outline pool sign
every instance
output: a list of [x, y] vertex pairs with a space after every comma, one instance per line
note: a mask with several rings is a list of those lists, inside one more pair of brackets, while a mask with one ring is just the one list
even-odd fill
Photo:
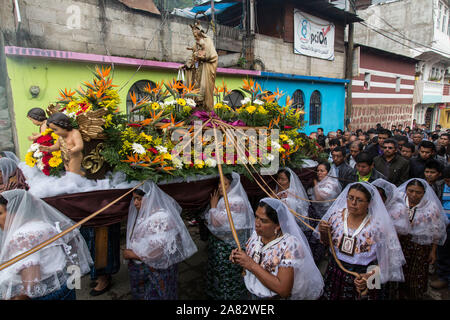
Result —
[[309, 15], [294, 8], [294, 53], [329, 60], [334, 60], [334, 50], [335, 28], [334, 24], [316, 17]]

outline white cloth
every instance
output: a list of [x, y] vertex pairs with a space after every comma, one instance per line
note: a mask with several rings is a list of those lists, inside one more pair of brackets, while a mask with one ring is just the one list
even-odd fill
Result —
[[127, 248], [132, 250], [144, 263], [153, 268], [160, 269], [165, 269], [188, 258], [197, 252], [197, 248], [180, 216], [181, 212], [181, 207], [177, 204], [175, 200], [162, 191], [157, 185], [152, 182], [146, 182], [140, 189], [145, 192], [139, 213], [133, 202], [130, 204], [127, 228]]
[[9, 179], [17, 169], [17, 163], [12, 160], [8, 158], [4, 157], [0, 158], [0, 169], [2, 176], [2, 181], [5, 186], [8, 183]]
[[372, 182], [372, 185], [382, 188], [385, 192], [386, 197], [385, 206], [390, 216], [393, 221], [395, 228], [398, 234], [405, 235], [410, 232], [410, 228], [408, 208], [407, 207], [401, 193], [397, 189], [395, 185], [383, 179], [379, 178]]
[[[233, 179], [227, 192], [228, 200], [233, 221], [236, 231], [237, 231], [240, 242], [246, 242], [250, 235], [251, 231], [254, 227], [254, 213], [249, 201], [246, 193], [241, 183], [239, 174], [233, 172], [232, 175]], [[205, 219], [208, 229], [218, 238], [234, 246], [236, 245], [233, 238], [229, 222], [224, 199], [221, 196], [216, 208], [212, 208], [207, 211], [205, 215]]]
[[[70, 275], [66, 268], [72, 265], [78, 266], [82, 275], [88, 273], [93, 262], [86, 243], [77, 228], [68, 234], [22, 260], [1, 271], [0, 272], [0, 292], [2, 299], [9, 299], [18, 295], [25, 294], [32, 298], [44, 296], [60, 289], [66, 282]], [[5, 228], [2, 233], [0, 248], [0, 263], [3, 263], [40, 244], [73, 225], [74, 223], [60, 212], [43, 201], [34, 197], [25, 190], [17, 189], [3, 192], [2, 196], [8, 201]], [[38, 269], [31, 267], [39, 265]], [[23, 278], [24, 274], [28, 276]]]
[[7, 151], [3, 151], [3, 154], [4, 152], [6, 158], [8, 158], [12, 160], [17, 164], [21, 161], [19, 159], [13, 152]]
[[[254, 231], [246, 246], [246, 252], [251, 258], [255, 259], [255, 253], [259, 252], [260, 261], [259, 264], [267, 271], [276, 276], [280, 267], [290, 267], [294, 269], [294, 281], [290, 299], [297, 300], [309, 300], [318, 299], [322, 294], [324, 283], [320, 272], [314, 262], [307, 240], [300, 228], [295, 222], [295, 218], [284, 203], [276, 199], [264, 198], [261, 201], [266, 203], [276, 211], [283, 236], [275, 240], [273, 245], [267, 244], [264, 248], [256, 231]], [[265, 287], [255, 275], [248, 271], [244, 278], [245, 283], [248, 290], [259, 297], [264, 298], [275, 296], [276, 293]]]
[[300, 214], [304, 216], [308, 216], [309, 202], [301, 199], [308, 199], [306, 192], [300, 180], [295, 172], [289, 168], [282, 168], [286, 170], [290, 173], [290, 184], [288, 189], [284, 191], [278, 192], [279, 187], [276, 188], [277, 195], [283, 203], [284, 203], [291, 209]]
[[[337, 256], [339, 260], [352, 264], [366, 265], [376, 259], [380, 269], [380, 276], [382, 284], [388, 281], [404, 281], [404, 277], [402, 267], [405, 263], [405, 259], [392, 221], [381, 198], [377, 189], [371, 184], [364, 182], [358, 182], [347, 185], [343, 192], [339, 196], [328, 210], [322, 219], [330, 224], [333, 244]], [[347, 207], [347, 196], [350, 188], [356, 184], [360, 184], [370, 192], [371, 198], [368, 208], [368, 213], [370, 217], [369, 221], [362, 230], [355, 238], [355, 254], [351, 256], [341, 253], [338, 248], [343, 236], [344, 230], [343, 212]], [[350, 237], [355, 230], [349, 230]], [[317, 225], [315, 236], [319, 234]]]
[[[310, 189], [311, 200], [322, 200], [320, 201], [328, 200], [332, 200], [337, 198], [340, 193], [342, 189], [341, 185], [336, 177], [337, 177], [337, 173], [335, 168], [331, 166], [331, 168], [327, 175], [323, 180], [318, 182], [317, 185]], [[313, 202], [311, 203], [316, 212], [320, 217], [324, 215], [328, 209], [333, 203], [333, 201], [328, 201], [326, 202]], [[321, 198], [317, 199], [316, 194]]]
[[418, 205], [410, 210], [415, 210], [414, 218], [410, 224], [410, 231], [409, 233], [413, 238], [410, 240], [421, 245], [428, 245], [432, 244], [443, 245], [445, 242], [447, 234], [446, 231], [446, 227], [448, 223], [448, 219], [442, 206], [440, 201], [432, 188], [425, 180], [417, 178], [413, 178], [400, 185], [397, 190], [406, 204], [407, 196], [407, 185], [413, 180], [419, 180], [425, 189], [425, 193]]

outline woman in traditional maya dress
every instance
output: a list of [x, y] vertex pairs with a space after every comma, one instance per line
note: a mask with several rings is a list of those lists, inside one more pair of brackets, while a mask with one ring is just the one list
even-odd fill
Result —
[[[69, 280], [70, 275], [79, 270], [79, 277], [89, 272], [92, 261], [85, 243], [77, 228], [66, 235], [25, 258], [0, 271], [0, 294], [2, 299], [70, 300], [75, 300], [75, 290], [68, 288], [68, 284], [75, 285]], [[0, 193], [0, 226], [1, 230], [0, 263], [4, 263], [46, 241], [74, 224], [70, 219], [54, 208], [24, 190], [17, 189]]]
[[[337, 178], [336, 169], [327, 162], [321, 162], [317, 168], [317, 179], [313, 179], [314, 186], [307, 191], [311, 200], [318, 201], [324, 201], [322, 202], [311, 202], [309, 217], [316, 219], [321, 219], [326, 213], [329, 208], [334, 202], [329, 200], [335, 200], [342, 190], [342, 189], [338, 179]], [[310, 247], [316, 264], [319, 265], [326, 253], [326, 247], [314, 236], [312, 232], [308, 229], [305, 233], [309, 241]], [[313, 220], [308, 220], [307, 223], [314, 227], [319, 223]]]
[[0, 192], [9, 190], [18, 189], [23, 189], [28, 190], [28, 186], [25, 178], [22, 172], [18, 167], [16, 162], [8, 158], [0, 158]]
[[[385, 299], [384, 284], [389, 281], [404, 281], [402, 266], [405, 261], [393, 223], [376, 188], [369, 183], [352, 183], [346, 187], [326, 213], [316, 230], [320, 235], [321, 242], [327, 245], [333, 245], [337, 258], [347, 270], [358, 273], [362, 276], [358, 278], [341, 270], [331, 254], [328, 266], [324, 276], [325, 284], [323, 299], [332, 300], [357, 300], [359, 295], [357, 291], [363, 292], [369, 289], [366, 296], [370, 299]], [[332, 244], [328, 240], [328, 234], [331, 230]], [[367, 282], [372, 283], [369, 288]]]
[[230, 256], [232, 262], [240, 265], [247, 270], [244, 278], [246, 286], [254, 299], [279, 299], [312, 300], [321, 297], [324, 284], [320, 273], [313, 260], [306, 237], [295, 222], [295, 217], [284, 203], [277, 199], [265, 198], [260, 202], [255, 214], [255, 225], [253, 233], [246, 245], [246, 251], [233, 250]]
[[409, 215], [410, 229], [409, 234], [400, 236], [401, 245], [406, 259], [406, 263], [403, 269], [405, 276], [405, 282], [399, 284], [399, 295], [400, 299], [423, 299], [428, 286], [428, 274], [429, 264], [433, 264], [436, 260], [436, 251], [438, 245], [443, 245], [446, 239], [446, 227], [448, 220], [440, 202], [432, 188], [425, 180], [415, 178], [407, 181], [397, 188], [400, 192], [408, 210]]
[[[293, 210], [303, 216], [308, 216], [309, 204], [307, 195], [305, 190], [300, 180], [294, 171], [289, 168], [283, 168], [278, 171], [276, 179], [277, 179], [276, 193], [280, 200], [287, 205], [288, 208]], [[297, 222], [303, 231], [307, 229], [304, 224], [300, 221]]]
[[[211, 197], [210, 206], [212, 207], [205, 213], [205, 221], [212, 234], [208, 237], [208, 250], [207, 283], [206, 293], [210, 298], [220, 300], [243, 299], [249, 298], [242, 275], [242, 267], [232, 264], [229, 258], [232, 249], [236, 247], [230, 226], [223, 196], [223, 192], [220, 182], [219, 187]], [[236, 173], [232, 173], [224, 176], [225, 180], [225, 186], [231, 213], [240, 243], [244, 244], [248, 239], [254, 226], [254, 214], [244, 189], [240, 181], [240, 176]]]
[[137, 300], [176, 300], [178, 296], [177, 284], [178, 276], [178, 263], [188, 258], [197, 252], [197, 248], [190, 236], [188, 231], [180, 216], [181, 208], [176, 201], [165, 193], [153, 182], [146, 182], [141, 188], [134, 191], [133, 200], [130, 206], [127, 227], [127, 246], [123, 253], [124, 258], [129, 260], [128, 264], [132, 297]]
[[47, 118], [46, 114], [44, 110], [40, 108], [31, 108], [27, 114], [27, 117], [34, 125], [39, 126], [39, 133], [32, 133], [32, 135], [28, 137], [28, 140], [33, 141], [34, 141], [41, 136], [41, 134], [47, 130]]
[[53, 146], [47, 147], [43, 146], [39, 147], [41, 151], [52, 152], [60, 150], [66, 171], [74, 173], [83, 176], [84, 174], [81, 169], [81, 165], [83, 158], [83, 153], [84, 143], [80, 131], [74, 128], [69, 117], [62, 113], [54, 113], [47, 121], [48, 126], [53, 130], [55, 134], [59, 136], [59, 137]]

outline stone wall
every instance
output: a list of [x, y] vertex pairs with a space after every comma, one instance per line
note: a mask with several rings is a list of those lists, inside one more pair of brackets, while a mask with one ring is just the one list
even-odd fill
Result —
[[353, 105], [352, 111], [351, 122], [352, 131], [359, 128], [365, 131], [376, 126], [379, 122], [384, 128], [391, 128], [391, 125], [403, 124], [403, 127], [411, 126], [412, 122], [413, 106], [409, 105]]

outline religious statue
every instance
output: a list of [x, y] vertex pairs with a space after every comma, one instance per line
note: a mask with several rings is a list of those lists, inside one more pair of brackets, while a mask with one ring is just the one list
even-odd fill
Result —
[[218, 56], [213, 43], [212, 39], [207, 36], [205, 32], [201, 27], [199, 22], [197, 22], [190, 26], [194, 37], [196, 41], [195, 46], [186, 48], [192, 51], [192, 55], [185, 64], [181, 68], [186, 71], [186, 85], [191, 86], [195, 89], [199, 89], [199, 95], [196, 99], [197, 104], [207, 110], [212, 111], [214, 106], [214, 93], [216, 72], [218, 61]]
[[58, 112], [50, 116], [47, 121], [47, 124], [54, 132], [59, 137], [53, 146], [48, 147], [44, 146], [40, 146], [40, 151], [53, 152], [60, 150], [64, 165], [66, 171], [84, 176], [84, 173], [81, 169], [81, 165], [83, 157], [84, 142], [80, 131], [74, 128], [69, 117], [62, 113]]

